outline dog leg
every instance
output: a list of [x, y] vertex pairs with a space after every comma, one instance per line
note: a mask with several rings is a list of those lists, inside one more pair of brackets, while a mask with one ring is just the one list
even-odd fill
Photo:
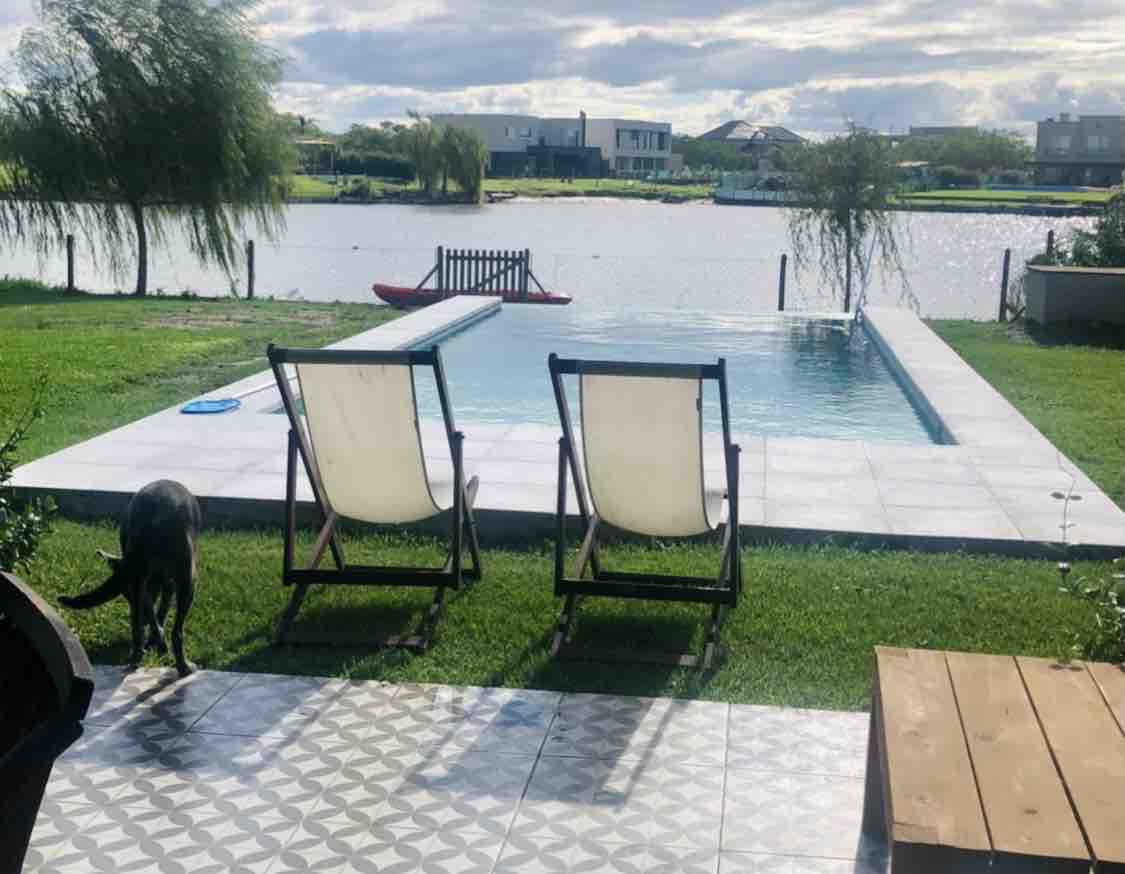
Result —
[[[161, 654], [165, 654], [168, 649], [163, 630], [163, 624], [158, 618], [159, 611], [153, 607], [153, 600], [150, 593], [145, 592], [141, 599], [144, 611], [144, 619], [150, 627], [150, 634], [146, 646], [154, 648]], [[161, 602], [160, 609], [163, 609], [165, 605]], [[163, 602], [163, 592], [161, 596]]]
[[170, 604], [173, 582], [169, 579], [165, 578], [160, 592], [158, 604], [155, 611], [155, 617], [150, 617], [151, 631], [145, 647], [154, 648], [162, 655], [167, 653], [168, 649], [163, 630], [165, 625]]
[[176, 591], [176, 611], [172, 633], [172, 649], [178, 671], [181, 677], [191, 674], [197, 667], [185, 658], [183, 640], [183, 630], [187, 614], [191, 606], [194, 596], [194, 568], [192, 563], [177, 580]]
[[140, 585], [135, 588], [129, 600], [130, 606], [131, 640], [131, 651], [129, 659], [129, 667], [137, 667], [141, 663], [143, 651], [143, 636], [145, 621], [144, 603], [146, 602], [145, 587], [145, 581], [142, 580]]

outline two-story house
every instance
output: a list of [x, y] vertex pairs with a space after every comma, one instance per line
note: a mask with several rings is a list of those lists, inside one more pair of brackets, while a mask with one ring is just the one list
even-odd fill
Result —
[[1125, 115], [1081, 115], [1076, 118], [1067, 113], [1060, 113], [1058, 119], [1050, 118], [1038, 123], [1035, 158], [1032, 163], [1037, 184], [1099, 186], [1121, 185], [1125, 169]]
[[565, 176], [602, 176], [611, 171], [625, 175], [666, 170], [671, 157], [671, 125], [666, 123], [589, 118], [581, 111], [577, 117], [568, 118], [494, 114], [437, 114], [431, 117], [435, 123], [472, 129], [481, 134], [490, 152], [489, 173], [494, 176], [514, 176], [529, 173]]

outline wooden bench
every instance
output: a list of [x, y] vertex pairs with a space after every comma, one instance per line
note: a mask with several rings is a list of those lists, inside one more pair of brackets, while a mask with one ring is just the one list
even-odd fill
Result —
[[1028, 871], [1125, 874], [1125, 670], [1110, 664], [1074, 662], [1065, 665], [1042, 659], [878, 647], [876, 657], [864, 809], [864, 833], [889, 842], [892, 872]]

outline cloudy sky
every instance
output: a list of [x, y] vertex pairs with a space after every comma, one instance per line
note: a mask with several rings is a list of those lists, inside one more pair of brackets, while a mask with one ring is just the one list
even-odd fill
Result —
[[[290, 59], [278, 98], [279, 107], [311, 116], [328, 129], [341, 130], [354, 123], [403, 118], [407, 112], [512, 112], [545, 115], [608, 115], [670, 121], [676, 132], [700, 133], [732, 117], [781, 124], [812, 136], [839, 130], [845, 118], [883, 130], [902, 130], [912, 124], [972, 123], [1033, 133], [1035, 121], [1060, 111], [1125, 113], [1125, 2], [1121, 0], [654, 0], [552, 0], [533, 10], [524, 0], [263, 0], [255, 16], [262, 36]], [[33, 17], [33, 0], [0, 0], [0, 52], [6, 52]]]

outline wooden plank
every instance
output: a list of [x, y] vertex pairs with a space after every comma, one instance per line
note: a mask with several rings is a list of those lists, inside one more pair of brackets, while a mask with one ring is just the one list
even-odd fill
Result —
[[1075, 872], [1087, 872], [1091, 859], [1013, 657], [958, 653], [945, 654], [993, 847], [996, 853], [1073, 860]]
[[1086, 663], [1087, 669], [1094, 679], [1115, 717], [1121, 731], [1125, 735], [1125, 667], [1106, 663]]
[[1049, 745], [1097, 863], [1097, 871], [1108, 870], [1109, 865], [1125, 865], [1125, 738], [1086, 666], [1079, 664], [1062, 665], [1052, 660], [1018, 657], [1017, 662]]
[[888, 775], [886, 801], [895, 853], [900, 843], [952, 848], [987, 854], [991, 848], [943, 652], [876, 647], [876, 663]]

